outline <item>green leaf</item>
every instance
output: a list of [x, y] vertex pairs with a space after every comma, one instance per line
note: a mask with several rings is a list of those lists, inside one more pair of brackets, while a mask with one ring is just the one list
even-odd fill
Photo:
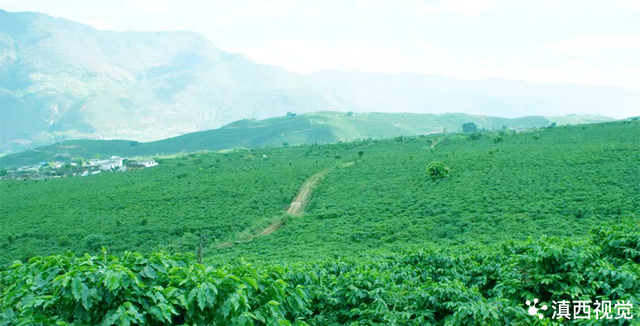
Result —
[[82, 298], [82, 294], [83, 286], [84, 285], [78, 276], [75, 276], [72, 280], [71, 284], [72, 294], [76, 300], [80, 300]]
[[90, 310], [92, 303], [89, 299], [91, 299], [89, 297], [90, 291], [86, 284], [82, 283], [82, 287], [81, 300], [83, 306], [86, 310]]
[[249, 284], [250, 285], [255, 289], [258, 289], [258, 284], [256, 280], [252, 278], [248, 277], [243, 277], [244, 282]]
[[198, 289], [197, 294], [197, 299], [200, 310], [204, 310], [204, 309], [206, 306], [206, 297], [204, 292], [202, 289]]
[[144, 268], [140, 274], [151, 279], [155, 279], [156, 277], [156, 272], [154, 268], [152, 266], [148, 265], [144, 267]]
[[113, 292], [114, 291], [120, 287], [123, 282], [123, 277], [121, 273], [108, 270], [105, 274], [105, 279], [104, 277], [103, 283], [107, 288], [108, 290]]

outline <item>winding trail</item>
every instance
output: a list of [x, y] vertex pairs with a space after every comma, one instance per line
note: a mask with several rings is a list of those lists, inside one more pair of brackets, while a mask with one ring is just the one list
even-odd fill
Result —
[[[304, 209], [312, 197], [314, 190], [317, 186], [324, 178], [330, 172], [335, 169], [335, 167], [331, 167], [318, 172], [306, 179], [299, 189], [297, 194], [293, 200], [288, 206], [285, 212], [293, 216], [300, 216], [304, 213]], [[248, 239], [241, 241], [226, 242], [219, 245], [220, 248], [232, 247], [235, 244], [252, 241], [255, 237], [271, 234], [284, 224], [284, 220], [278, 219], [272, 223], [266, 228], [250, 236]], [[346, 167], [356, 164], [353, 161], [339, 165], [340, 169]]]
[[[303, 183], [296, 196], [289, 206], [286, 212], [292, 215], [297, 216], [301, 215], [304, 211], [305, 206], [307, 205], [313, 194], [315, 187], [323, 180], [326, 175], [334, 169], [333, 167], [318, 172], [311, 176]], [[352, 161], [338, 166], [341, 168], [347, 167], [356, 164]]]
[[333, 168], [329, 168], [318, 172], [311, 176], [303, 183], [296, 196], [287, 208], [286, 213], [293, 215], [300, 215], [304, 212], [304, 208], [312, 196], [315, 188], [322, 180]]

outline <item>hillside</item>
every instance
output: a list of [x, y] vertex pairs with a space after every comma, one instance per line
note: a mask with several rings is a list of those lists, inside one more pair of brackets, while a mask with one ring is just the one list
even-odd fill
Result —
[[332, 99], [312, 87], [308, 87], [301, 77], [277, 67], [258, 64], [243, 56], [224, 52], [197, 33], [185, 32], [111, 32], [99, 31], [86, 25], [37, 13], [12, 13], [0, 10], [0, 111], [1, 120], [0, 151], [16, 150], [54, 142], [58, 140], [83, 138], [130, 139], [145, 141], [161, 139], [195, 131], [216, 128], [247, 117], [259, 119], [283, 115], [288, 111], [312, 111], [326, 108], [341, 109], [341, 105], [333, 104]]
[[289, 112], [301, 113], [325, 111], [441, 113], [456, 112], [515, 118], [521, 116], [570, 114], [572, 108], [581, 108], [581, 112], [591, 114], [606, 113], [611, 106], [632, 114], [640, 102], [640, 95], [637, 91], [607, 87], [585, 87], [555, 84], [535, 84], [504, 80], [484, 80], [468, 81], [439, 76], [374, 74], [332, 72], [301, 74], [289, 72], [279, 67], [260, 64], [241, 55], [225, 52], [199, 34], [188, 32], [118, 32], [100, 31], [86, 25], [37, 13], [12, 13], [0, 10], [0, 154], [20, 151], [72, 139], [128, 139], [143, 142], [155, 141], [192, 132], [218, 128], [242, 119], [262, 119], [282, 116]]
[[240, 148], [254, 148], [272, 146], [331, 143], [361, 139], [375, 139], [440, 133], [444, 131], [461, 131], [463, 123], [474, 122], [479, 128], [492, 129], [501, 129], [505, 126], [518, 129], [548, 126], [557, 119], [574, 123], [590, 123], [613, 120], [605, 117], [585, 116], [559, 117], [526, 117], [513, 119], [463, 114], [449, 114], [371, 113], [350, 115], [340, 112], [316, 112], [305, 114], [259, 120], [243, 120], [232, 123], [219, 129], [192, 133], [159, 141], [144, 143], [126, 140], [72, 140], [9, 155], [0, 158], [0, 166], [21, 166], [53, 161], [69, 162], [72, 158], [79, 157], [85, 158], [118, 156], [123, 157], [133, 157], [163, 155], [190, 152]]
[[[581, 237], [595, 224], [620, 217], [638, 216], [638, 176], [639, 123], [629, 121], [537, 130], [519, 134], [501, 130], [502, 135], [488, 132], [480, 140], [470, 140], [466, 134], [434, 135], [386, 140], [369, 140], [323, 145], [306, 145], [287, 148], [262, 148], [221, 153], [189, 154], [161, 161], [160, 167], [123, 173], [103, 173], [92, 177], [30, 181], [7, 180], [0, 183], [2, 229], [0, 235], [5, 247], [4, 263], [36, 254], [48, 254], [70, 249], [80, 252], [106, 244], [114, 252], [130, 249], [145, 251], [161, 249], [173, 251], [191, 251], [195, 235], [205, 235], [213, 243], [230, 239], [236, 234], [280, 215], [306, 178], [326, 168], [352, 161], [358, 162], [349, 168], [339, 168], [328, 174], [312, 199], [305, 218], [290, 220], [283, 229], [270, 236], [242, 247], [209, 251], [213, 255], [254, 257], [266, 251], [271, 258], [294, 259], [324, 256], [339, 248], [343, 255], [354, 255], [378, 248], [389, 249], [408, 245], [486, 243], [546, 234], [567, 237]], [[425, 170], [430, 161], [442, 161], [454, 171], [449, 179], [433, 182], [426, 179]], [[500, 135], [504, 142], [493, 142]], [[278, 243], [292, 245], [283, 249]]]
[[[524, 325], [535, 324], [539, 317], [528, 315], [525, 300], [537, 299], [550, 307], [542, 324], [561, 325], [551, 317], [559, 299], [607, 300], [628, 303], [634, 316], [640, 313], [638, 297], [640, 256], [640, 121], [627, 121], [538, 129], [517, 133], [507, 130], [481, 132], [480, 137], [463, 134], [427, 135], [387, 139], [182, 155], [161, 161], [157, 168], [79, 178], [0, 182], [0, 248], [0, 316], [10, 324], [100, 323], [122, 320], [146, 325], [196, 323], [269, 325], [278, 323], [286, 325]], [[302, 215], [285, 213], [312, 175], [314, 192]], [[431, 179], [426, 168], [432, 162], [442, 162], [451, 169], [448, 177]], [[593, 321], [576, 319], [572, 324], [589, 326]], [[188, 253], [200, 253], [201, 264]], [[621, 317], [616, 325], [626, 325], [630, 321]]]

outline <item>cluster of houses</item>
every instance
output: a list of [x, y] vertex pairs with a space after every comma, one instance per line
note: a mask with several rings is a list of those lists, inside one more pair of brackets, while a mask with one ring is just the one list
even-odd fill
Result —
[[31, 166], [25, 166], [9, 171], [0, 176], [0, 179], [40, 179], [57, 178], [77, 176], [86, 176], [98, 174], [102, 172], [124, 172], [130, 170], [134, 170], [157, 166], [159, 164], [154, 160], [132, 161], [115, 156], [108, 159], [92, 159], [82, 162], [74, 162], [66, 164], [59, 162], [41, 162], [37, 165]]

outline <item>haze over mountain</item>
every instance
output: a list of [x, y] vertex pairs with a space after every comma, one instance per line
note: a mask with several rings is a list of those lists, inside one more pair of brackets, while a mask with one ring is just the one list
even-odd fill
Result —
[[462, 132], [462, 125], [468, 122], [474, 122], [479, 129], [501, 130], [505, 127], [516, 129], [526, 129], [546, 127], [554, 123], [558, 125], [599, 123], [613, 120], [611, 118], [587, 116], [568, 116], [554, 117], [532, 116], [512, 119], [496, 117], [455, 113], [448, 114], [378, 113], [313, 112], [305, 114], [271, 118], [262, 120], [246, 119], [235, 122], [217, 129], [190, 133], [166, 139], [150, 142], [141, 142], [126, 140], [69, 140], [0, 157], [0, 167], [15, 167], [33, 165], [43, 162], [71, 162], [80, 158], [110, 157], [117, 156], [130, 158], [204, 151], [215, 151], [228, 149], [291, 146], [306, 144], [321, 144], [370, 139], [395, 138], [402, 141], [403, 136], [431, 136], [445, 132]]
[[102, 32], [85, 25], [36, 13], [11, 13], [0, 10], [0, 93], [2, 124], [2, 148], [15, 148], [16, 143], [33, 146], [67, 138], [126, 138], [140, 140], [155, 140], [194, 131], [215, 128], [243, 118], [263, 118], [281, 115], [293, 110], [311, 111], [329, 107], [337, 109], [341, 107], [314, 87], [307, 86], [302, 77], [277, 67], [257, 64], [242, 56], [223, 52], [198, 34], [187, 32], [159, 32], [155, 33], [133, 32]]
[[289, 72], [279, 67], [259, 64], [241, 55], [228, 53], [218, 48], [199, 34], [188, 32], [116, 32], [100, 31], [86, 25], [37, 13], [11, 13], [0, 9], [0, 152], [23, 150], [68, 139], [88, 138], [97, 139], [128, 139], [140, 141], [153, 141], [195, 131], [217, 128], [241, 119], [260, 119], [285, 115], [288, 111], [300, 113], [324, 110], [366, 112], [370, 111], [435, 113], [450, 112], [480, 113], [493, 116], [514, 117], [529, 115], [555, 115], [575, 112], [606, 115], [608, 107], [626, 108], [629, 112], [640, 104], [640, 96], [637, 91], [608, 87], [585, 87], [551, 84], [538, 84], [501, 80], [482, 80], [468, 81], [436, 76], [370, 74], [331, 72], [305, 75]]

